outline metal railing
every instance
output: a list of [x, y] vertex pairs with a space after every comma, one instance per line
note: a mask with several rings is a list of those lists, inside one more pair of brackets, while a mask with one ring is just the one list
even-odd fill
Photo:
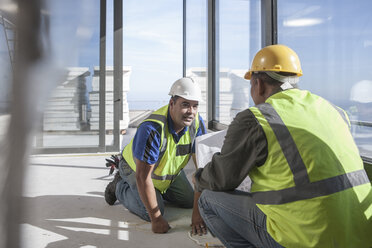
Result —
[[350, 121], [351, 124], [359, 126], [372, 127], [372, 122], [362, 121], [357, 120], [354, 120]]

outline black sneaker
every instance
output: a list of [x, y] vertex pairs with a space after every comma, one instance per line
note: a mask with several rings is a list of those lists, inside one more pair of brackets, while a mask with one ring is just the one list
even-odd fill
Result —
[[105, 200], [109, 205], [113, 205], [116, 201], [117, 199], [115, 193], [116, 189], [116, 185], [121, 179], [119, 172], [117, 172], [114, 177], [113, 181], [108, 184], [105, 190]]

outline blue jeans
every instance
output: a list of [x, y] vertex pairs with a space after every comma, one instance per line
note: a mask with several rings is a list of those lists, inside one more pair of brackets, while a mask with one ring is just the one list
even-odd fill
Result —
[[201, 216], [212, 234], [219, 238], [222, 243], [227, 247], [266, 247], [282, 247], [268, 234], [266, 226], [266, 216], [256, 205], [251, 198], [249, 193], [237, 190], [229, 192], [216, 192], [208, 190], [204, 190], [202, 193], [198, 203]]
[[[135, 173], [125, 161], [124, 159], [120, 160], [119, 169], [120, 175], [122, 179], [117, 184], [115, 193], [118, 200], [121, 203], [130, 211], [146, 221], [151, 221], [147, 211], [140, 197], [137, 187], [136, 182]], [[193, 189], [188, 180], [183, 170], [182, 170], [178, 176], [173, 181], [170, 186], [164, 194], [161, 194], [160, 191], [155, 189], [158, 205], [158, 206], [163, 216], [164, 213], [164, 200], [172, 203], [179, 207], [186, 208], [193, 208], [194, 193]]]

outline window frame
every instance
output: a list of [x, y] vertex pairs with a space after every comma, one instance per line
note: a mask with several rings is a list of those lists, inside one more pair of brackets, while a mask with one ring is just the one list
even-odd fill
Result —
[[[207, 0], [207, 11], [208, 25], [207, 30], [208, 38], [207, 51], [208, 55], [207, 71], [208, 69], [207, 88], [207, 100], [208, 104], [207, 109], [207, 123], [208, 129], [215, 131], [227, 129], [229, 126], [218, 121], [217, 117], [219, 90], [219, 74], [218, 70], [219, 66], [219, 36], [218, 27], [219, 15], [218, 17], [219, 9], [219, 0]], [[278, 17], [277, 13], [278, 9], [278, 4], [277, 0], [261, 0], [261, 33], [262, 47], [275, 44], [278, 44]], [[369, 166], [372, 166], [372, 157], [361, 156], [363, 162]], [[352, 121], [353, 124], [372, 127], [372, 123], [368, 123], [357, 121]], [[185, 18], [183, 22], [187, 22]], [[184, 50], [186, 47], [184, 43]], [[185, 62], [185, 56], [184, 58], [184, 64]]]

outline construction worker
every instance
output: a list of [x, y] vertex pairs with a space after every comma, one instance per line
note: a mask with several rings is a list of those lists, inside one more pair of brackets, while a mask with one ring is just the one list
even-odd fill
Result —
[[[350, 102], [351, 106], [349, 107], [348, 112], [352, 121], [354, 121], [354, 124], [351, 129], [356, 142], [359, 144], [364, 144], [360, 147], [362, 155], [363, 153], [362, 149], [369, 150], [362, 146], [366, 144], [370, 144], [371, 140], [372, 128], [368, 124], [372, 123], [372, 80], [361, 80], [353, 85], [350, 91]], [[356, 120], [359, 123], [355, 123]]]
[[[166, 233], [170, 228], [168, 222], [163, 218], [164, 208], [163, 199], [185, 208], [192, 208], [194, 204], [194, 191], [185, 174], [183, 169], [190, 159], [190, 155], [195, 153], [194, 142], [195, 138], [206, 133], [206, 129], [202, 118], [198, 113], [198, 104], [202, 100], [200, 87], [190, 78], [182, 78], [174, 82], [169, 93], [171, 97], [168, 104], [155, 111], [140, 124], [134, 137], [128, 145], [122, 150], [122, 158], [119, 163], [119, 172], [115, 176], [114, 180], [107, 185], [105, 192], [105, 201], [112, 206], [117, 200], [121, 203], [130, 211], [147, 221], [151, 221], [153, 233]], [[197, 209], [197, 201], [195, 201], [195, 207], [193, 211], [192, 224], [193, 229], [205, 225]], [[201, 194], [197, 193], [196, 198]]]
[[[198, 169], [194, 177], [195, 189], [202, 192], [199, 201], [200, 213], [211, 232], [228, 247], [372, 247], [372, 189], [357, 148], [350, 132], [350, 123], [345, 111], [318, 96], [295, 87], [302, 72], [299, 58], [293, 50], [283, 45], [271, 45], [260, 50], [255, 56], [250, 69], [245, 76], [251, 83], [251, 95], [256, 105], [239, 113], [229, 126], [221, 152], [214, 155], [211, 161], [202, 169]], [[248, 174], [252, 180], [251, 193], [234, 190], [244, 179]]]

